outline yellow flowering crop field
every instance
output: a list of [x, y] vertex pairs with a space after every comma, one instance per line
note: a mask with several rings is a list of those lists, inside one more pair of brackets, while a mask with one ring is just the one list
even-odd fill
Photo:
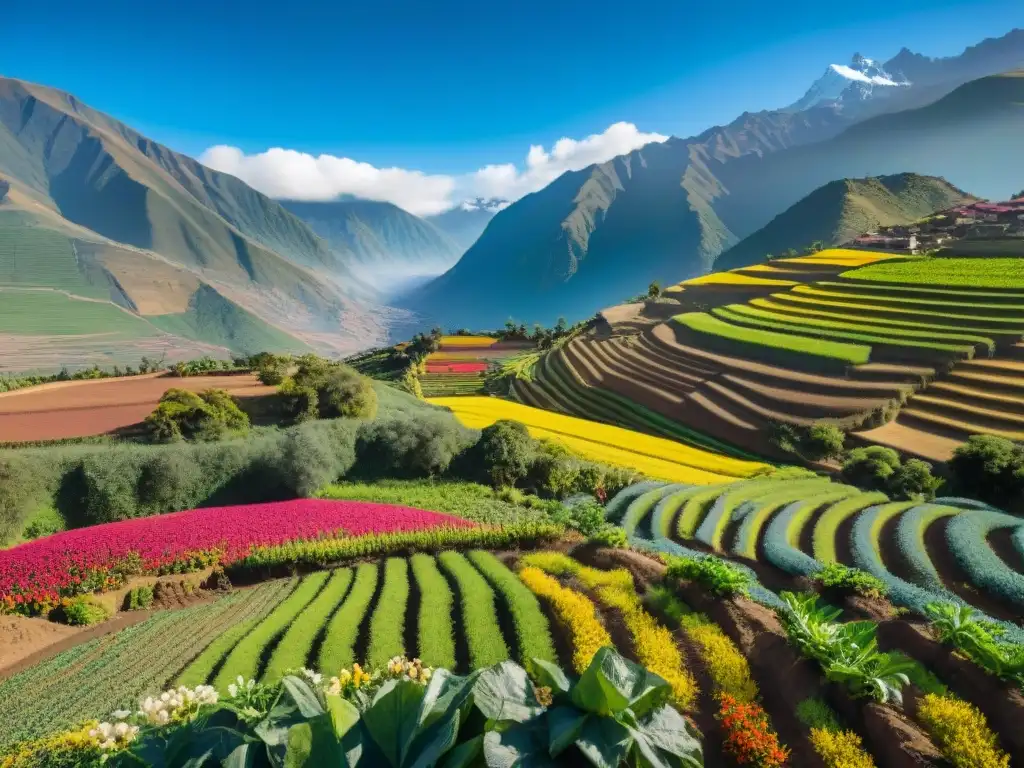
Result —
[[442, 350], [445, 346], [454, 347], [488, 347], [497, 343], [497, 339], [492, 337], [484, 336], [456, 336], [446, 335], [441, 337], [440, 342]]
[[833, 248], [824, 250], [812, 255], [788, 259], [777, 259], [778, 263], [798, 263], [855, 267], [863, 266], [886, 260], [914, 258], [908, 254], [888, 253], [854, 249]]
[[633, 469], [653, 478], [701, 485], [721, 483], [749, 476], [768, 466], [762, 463], [732, 458], [672, 441], [613, 426], [548, 411], [491, 397], [453, 397], [427, 399], [430, 403], [451, 409], [464, 425], [480, 429], [503, 418], [522, 422], [535, 438], [552, 440], [592, 460]]
[[713, 273], [685, 281], [680, 284], [681, 287], [712, 285], [757, 286], [764, 286], [785, 287], [797, 285], [795, 281], [773, 278], [751, 276], [731, 271]]

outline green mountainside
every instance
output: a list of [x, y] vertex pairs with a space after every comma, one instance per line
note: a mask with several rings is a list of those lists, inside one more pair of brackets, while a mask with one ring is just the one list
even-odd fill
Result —
[[646, 289], [650, 280], [676, 281], [704, 273], [722, 252], [769, 223], [778, 213], [833, 180], [910, 172], [944, 177], [957, 186], [993, 196], [1004, 194], [1001, 187], [1024, 176], [1024, 155], [1017, 146], [1024, 124], [1024, 77], [995, 76], [968, 83], [929, 106], [873, 118], [851, 126], [832, 110], [746, 115], [726, 129], [714, 129], [693, 140], [671, 139], [581, 171], [566, 173], [542, 191], [529, 195], [496, 215], [481, 237], [451, 270], [410, 297], [406, 305], [428, 322], [444, 326], [493, 327], [508, 319], [549, 324], [562, 315], [573, 321]]
[[167, 339], [171, 357], [195, 353], [196, 345], [212, 344], [241, 352], [262, 340], [276, 348], [307, 349], [302, 337], [313, 339], [323, 351], [348, 352], [386, 338], [386, 326], [375, 306], [379, 293], [358, 276], [357, 256], [333, 249], [295, 214], [232, 176], [214, 171], [147, 138], [62, 91], [0, 77], [0, 177], [8, 188], [0, 203], [0, 286], [50, 288], [112, 303], [168, 329], [175, 337]]
[[473, 245], [499, 210], [508, 205], [507, 201], [478, 199], [473, 201], [468, 201], [447, 211], [425, 219], [449, 237], [458, 246], [460, 255]]
[[326, 202], [282, 201], [282, 206], [303, 221], [330, 246], [332, 251], [345, 257], [346, 264], [364, 280], [386, 291], [390, 281], [403, 276], [436, 275], [444, 272], [454, 264], [463, 252], [455, 242], [431, 223], [414, 215], [391, 203], [359, 199], [344, 199]]
[[825, 247], [843, 244], [878, 227], [912, 223], [940, 210], [947, 209], [976, 199], [942, 179], [908, 173], [860, 179], [846, 179], [829, 182], [774, 218], [770, 223], [723, 253], [715, 260], [714, 269], [718, 271], [747, 266], [764, 261], [767, 254], [778, 255], [790, 249], [800, 250], [819, 240]]

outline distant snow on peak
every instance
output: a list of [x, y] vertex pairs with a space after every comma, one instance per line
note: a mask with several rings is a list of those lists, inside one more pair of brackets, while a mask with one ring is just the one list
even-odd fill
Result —
[[899, 73], [888, 73], [879, 62], [857, 53], [853, 56], [849, 65], [831, 63], [822, 77], [815, 81], [803, 97], [788, 108], [794, 111], [802, 111], [818, 105], [833, 103], [856, 103], [875, 98], [883, 98], [892, 93], [894, 89], [912, 85]]
[[460, 209], [467, 212], [471, 212], [481, 210], [494, 214], [502, 210], [511, 204], [508, 200], [493, 198], [488, 199], [480, 198], [463, 201], [459, 206]]

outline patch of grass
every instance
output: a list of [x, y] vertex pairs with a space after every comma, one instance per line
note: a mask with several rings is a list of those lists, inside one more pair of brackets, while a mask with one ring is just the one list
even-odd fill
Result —
[[142, 338], [160, 335], [159, 331], [149, 322], [108, 302], [77, 298], [53, 291], [0, 289], [0, 332], [15, 334], [50, 335], [110, 334], [112, 339]]

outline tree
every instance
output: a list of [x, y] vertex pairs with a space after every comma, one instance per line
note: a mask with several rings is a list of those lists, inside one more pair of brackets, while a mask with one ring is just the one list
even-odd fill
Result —
[[948, 465], [960, 493], [995, 504], [1008, 504], [1019, 501], [1024, 494], [1024, 444], [991, 435], [975, 435], [956, 449]]
[[348, 366], [332, 362], [314, 355], [299, 358], [297, 373], [282, 387], [281, 394], [284, 400], [286, 413], [295, 421], [302, 421], [312, 418], [361, 418], [372, 419], [376, 414], [378, 403], [377, 395], [369, 379]]
[[662, 292], [662, 288], [659, 281], [656, 280], [651, 282], [648, 288], [648, 297], [652, 298], [656, 298], [660, 296]]
[[891, 474], [887, 483], [890, 494], [897, 499], [929, 501], [935, 498], [936, 492], [942, 484], [942, 480], [933, 476], [932, 471], [932, 465], [922, 460], [913, 458], [906, 461]]
[[171, 388], [164, 393], [154, 411], [144, 421], [153, 439], [162, 442], [170, 442], [182, 440], [217, 440], [229, 435], [246, 432], [250, 424], [248, 416], [239, 409], [234, 399], [224, 390], [210, 389], [198, 394], [183, 389]]
[[891, 477], [901, 465], [899, 454], [894, 450], [880, 446], [872, 446], [864, 448], [858, 448], [850, 451], [841, 471], [841, 476], [844, 482], [869, 490], [885, 490]]
[[513, 486], [527, 476], [534, 453], [534, 442], [523, 423], [510, 420], [500, 420], [483, 429], [477, 447], [484, 472], [495, 487]]
[[556, 335], [560, 336], [565, 334], [568, 328], [568, 324], [566, 319], [564, 316], [560, 316], [557, 321], [554, 330]]
[[815, 461], [830, 459], [840, 459], [844, 453], [846, 434], [842, 429], [831, 423], [819, 422], [814, 424], [809, 428], [801, 441], [801, 451], [805, 458]]

